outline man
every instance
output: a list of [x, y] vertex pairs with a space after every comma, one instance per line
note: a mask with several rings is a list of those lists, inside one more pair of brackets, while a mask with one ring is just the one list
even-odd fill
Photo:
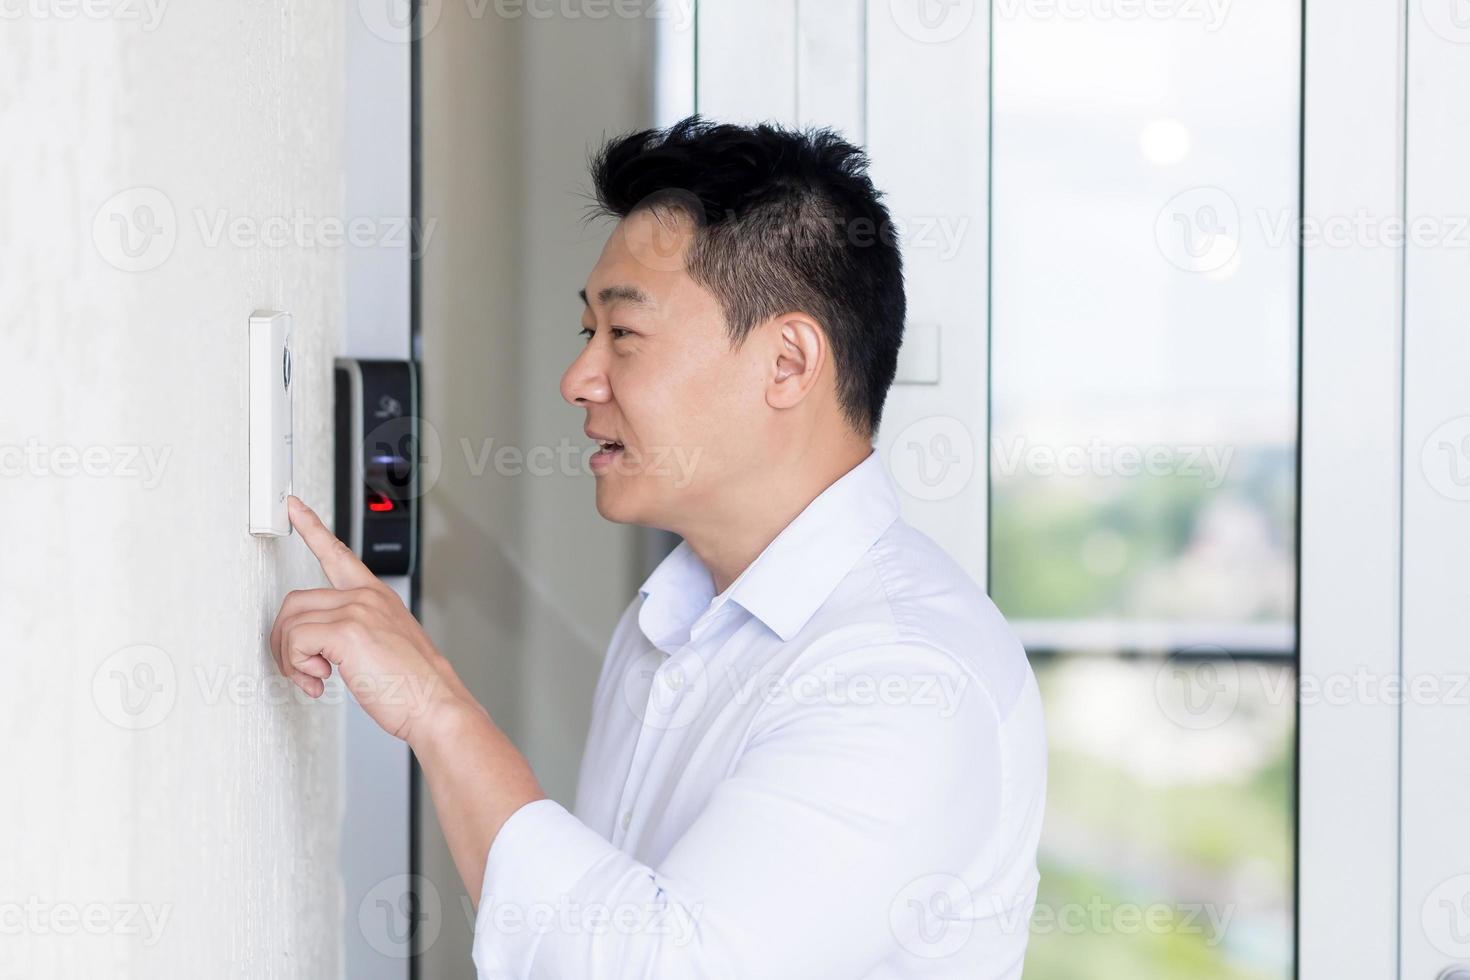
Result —
[[896, 489], [871, 445], [895, 371], [905, 307], [900, 255], [887, 211], [866, 175], [865, 155], [830, 132], [716, 125], [696, 119], [610, 141], [592, 160], [599, 210], [618, 220], [582, 292], [584, 348], [561, 379], [564, 398], [584, 411], [599, 512], [609, 520], [668, 529], [684, 539], [645, 582], [615, 628], [597, 689], [574, 814], [544, 796], [526, 761], [477, 704], [407, 610], [293, 497], [291, 517], [334, 587], [290, 594], [270, 637], [281, 670], [316, 697], [334, 666], [378, 724], [413, 747], [468, 894], [479, 896], [474, 955], [481, 977], [1017, 978], [1038, 880], [1034, 861], [1044, 798], [1044, 742], [1038, 691], [1022, 649], [988, 598], [940, 547], [900, 519]]

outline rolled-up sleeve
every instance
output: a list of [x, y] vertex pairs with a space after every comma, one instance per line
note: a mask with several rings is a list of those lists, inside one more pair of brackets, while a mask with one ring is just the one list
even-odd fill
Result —
[[[641, 863], [608, 842], [552, 800], [528, 804], [509, 818], [490, 848], [475, 929], [474, 960], [482, 980], [509, 978], [790, 977], [863, 976], [900, 948], [915, 881], [982, 876], [1004, 798], [1000, 718], [981, 682], [946, 654], [921, 645], [857, 650], [832, 658], [822, 697], [772, 706], [706, 807], [654, 868]], [[876, 681], [897, 675], [911, 678], [906, 693], [884, 695]], [[916, 697], [916, 679], [931, 675], [947, 697]]]

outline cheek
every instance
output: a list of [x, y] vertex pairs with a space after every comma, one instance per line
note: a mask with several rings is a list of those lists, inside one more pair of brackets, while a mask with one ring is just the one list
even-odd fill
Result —
[[610, 372], [614, 396], [628, 440], [641, 450], [652, 451], [676, 438], [684, 405], [684, 387], [681, 379], [644, 362], [622, 365], [618, 371]]
[[669, 444], [689, 449], [697, 448], [707, 453], [714, 451], [738, 425], [741, 414], [738, 395], [740, 384], [731, 374], [728, 365], [704, 365], [683, 375], [670, 387], [665, 419], [665, 432], [670, 438]]
[[714, 430], [731, 434], [738, 439], [752, 432], [762, 422], [764, 406], [764, 378], [761, 367], [742, 351], [723, 358], [709, 373], [700, 389], [700, 400]]
[[746, 360], [733, 355], [726, 357], [688, 389], [679, 425], [679, 455], [669, 463], [678, 470], [685, 493], [700, 497], [707, 493], [717, 494], [733, 480], [737, 481], [767, 458], [767, 413], [761, 412], [764, 402], [760, 376]]
[[746, 460], [752, 455], [747, 444], [760, 439], [762, 417], [759, 408], [764, 405], [759, 365], [743, 351], [729, 354], [721, 342], [714, 351], [703, 348], [670, 351], [666, 358], [634, 357], [618, 366], [612, 380], [615, 397], [631, 438], [650, 458], [655, 453], [678, 453], [682, 460], [698, 459], [700, 483], [708, 473], [720, 474], [726, 467], [724, 461]]
[[658, 359], [647, 356], [631, 357], [610, 372], [614, 396], [631, 438], [640, 448], [649, 451], [682, 444], [682, 439], [692, 429], [697, 429], [705, 401], [710, 380], [698, 364], [675, 353]]

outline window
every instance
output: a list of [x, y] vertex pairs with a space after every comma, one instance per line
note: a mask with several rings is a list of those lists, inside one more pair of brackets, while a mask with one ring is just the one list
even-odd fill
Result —
[[1131, 976], [1285, 977], [1292, 974], [1295, 699], [1295, 515], [1297, 404], [1300, 8], [1275, 0], [1240, 0], [1227, 4], [995, 4], [993, 17], [991, 249], [991, 592], [1030, 650], [1048, 711], [1051, 773], [1039, 897], [1026, 975], [1077, 980]]

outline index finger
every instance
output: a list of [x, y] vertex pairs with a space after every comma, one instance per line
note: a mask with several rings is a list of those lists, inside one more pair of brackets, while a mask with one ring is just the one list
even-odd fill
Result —
[[379, 581], [344, 542], [340, 541], [322, 522], [312, 509], [292, 494], [288, 499], [288, 514], [291, 522], [318, 561], [330, 584], [337, 589], [359, 588], [378, 585]]

